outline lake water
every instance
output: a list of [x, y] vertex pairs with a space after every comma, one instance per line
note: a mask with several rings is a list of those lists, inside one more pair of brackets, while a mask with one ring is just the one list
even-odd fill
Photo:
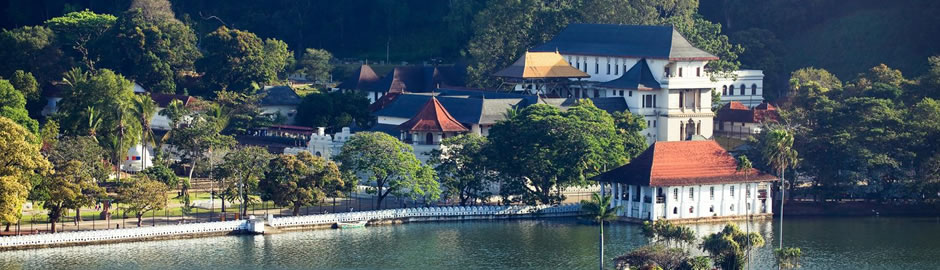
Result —
[[[205, 238], [0, 252], [0, 269], [327, 269], [597, 269], [597, 227], [581, 224], [575, 219], [548, 219], [541, 220], [417, 223], [346, 230], [323, 230], [294, 232], [261, 236], [229, 236]], [[787, 218], [784, 230], [785, 245], [801, 247], [804, 252], [803, 269], [940, 269], [940, 218]], [[606, 258], [610, 267], [609, 259], [647, 243], [646, 239], [639, 235], [640, 225], [618, 223], [606, 226]], [[751, 223], [750, 228], [762, 233], [768, 245], [753, 252], [754, 269], [773, 269], [771, 250], [776, 246], [776, 223], [761, 221]], [[691, 225], [700, 234], [718, 231], [722, 224]]]

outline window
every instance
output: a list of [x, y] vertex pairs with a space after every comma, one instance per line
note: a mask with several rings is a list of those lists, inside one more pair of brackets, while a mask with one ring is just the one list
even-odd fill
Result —
[[428, 133], [426, 134], [426, 138], [425, 142], [428, 144], [433, 144], [433, 135], [432, 133]]
[[701, 69], [702, 68], [698, 67], [696, 69], [696, 75], [697, 77], [701, 77]]
[[655, 95], [643, 95], [644, 99], [643, 100], [643, 108], [650, 108], [654, 107], [655, 99]]
[[678, 70], [678, 76], [681, 77], [683, 76], [683, 69], [681, 66]]
[[712, 213], [714, 212], [714, 206], [710, 206], [709, 208], [709, 212]]
[[635, 202], [639, 202], [640, 200], [641, 187], [637, 186], [633, 189], [634, 191], [634, 200]]
[[628, 91], [628, 94], [631, 98], [632, 96], [632, 91]]
[[620, 65], [615, 65], [615, 75], [619, 75], [619, 69]]
[[678, 200], [678, 192], [679, 192], [678, 188], [674, 188], [673, 197], [674, 200]]
[[678, 208], [676, 207], [674, 207], [673, 212], [673, 214], [678, 214]]
[[595, 98], [598, 98], [600, 94], [599, 95], [599, 91], [598, 89], [594, 89], [593, 92]]
[[622, 90], [620, 90], [619, 93], [620, 96], [624, 96], [624, 91]]
[[727, 95], [727, 93], [728, 87], [726, 86], [721, 87], [723, 88], [722, 91], [722, 96]]
[[689, 209], [689, 213], [694, 213], [694, 207], [690, 207]]
[[598, 58], [593, 59], [595, 60], [595, 74], [599, 74], [599, 62]]
[[746, 86], [743, 84], [741, 84], [740, 87], [740, 95], [745, 95]]
[[657, 102], [656, 99], [656, 95], [652, 95], [653, 97], [653, 101], [651, 105], [651, 107], [656, 107]]
[[580, 57], [577, 57], [576, 60], [576, 68], [580, 70], [581, 68]]
[[746, 198], [750, 198], [751, 197], [751, 193], [750, 186], [748, 185], [744, 186], [746, 187], [745, 194], [746, 192]]
[[730, 85], [728, 94], [729, 96], [733, 96], [734, 94], [735, 89], [734, 85]]
[[647, 120], [647, 126], [651, 126], [651, 121], [649, 120]]
[[730, 207], [730, 211], [734, 211], [734, 204], [731, 204]]
[[609, 63], [609, 59], [607, 65], [606, 70], [606, 74], [610, 75], [611, 73], [611, 64]]
[[757, 86], [756, 84], [752, 84], [751, 89], [751, 95], [757, 95]]
[[710, 187], [710, 199], [714, 200], [714, 194], [715, 192], [714, 187]]
[[694, 199], [694, 188], [691, 188], [690, 186], [689, 191], [689, 199]]
[[746, 210], [749, 211], [751, 210], [751, 205], [750, 203], [746, 203]]
[[735, 197], [735, 186], [730, 186], [730, 195], [731, 197]]
[[657, 125], [657, 120], [653, 120], [653, 127], [656, 127]]
[[[669, 67], [664, 67], [664, 73], [666, 77], [671, 77], [671, 76], [670, 72]], [[626, 73], [626, 69], [625, 67], [625, 71]]]

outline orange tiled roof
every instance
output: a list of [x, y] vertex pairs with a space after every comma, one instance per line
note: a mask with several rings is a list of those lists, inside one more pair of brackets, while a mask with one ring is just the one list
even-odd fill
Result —
[[495, 73], [494, 76], [501, 77], [529, 79], [530, 78], [587, 78], [591, 76], [588, 74], [571, 66], [558, 52], [526, 52], [521, 58], [508, 67]]
[[734, 157], [714, 141], [701, 141], [656, 142], [640, 155], [628, 164], [604, 173], [593, 178], [598, 181], [621, 183], [645, 186], [675, 186], [736, 183], [766, 181], [775, 181], [776, 177], [752, 168], [747, 174], [736, 171], [737, 163]]
[[720, 108], [717, 114], [717, 121], [724, 122], [762, 123], [766, 121], [775, 122], [779, 121], [779, 114], [774, 106], [766, 102], [762, 103], [754, 108], [753, 109], [749, 109], [738, 101], [732, 101]]
[[436, 97], [432, 97], [416, 115], [412, 118], [399, 126], [400, 129], [407, 131], [421, 131], [444, 132], [465, 132], [469, 130], [466, 127], [457, 121], [443, 106]]

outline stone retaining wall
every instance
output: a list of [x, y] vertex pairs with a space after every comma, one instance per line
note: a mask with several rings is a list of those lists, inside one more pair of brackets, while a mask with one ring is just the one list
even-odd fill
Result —
[[455, 220], [488, 219], [511, 218], [576, 216], [580, 213], [580, 204], [567, 204], [555, 206], [468, 206], [412, 208], [369, 211], [344, 213], [313, 215], [277, 218], [269, 217], [267, 225], [277, 228], [299, 226], [307, 226], [330, 225], [340, 222], [347, 222], [368, 221], [372, 223], [390, 223], [389, 221], [397, 220], [409, 222], [420, 221]]

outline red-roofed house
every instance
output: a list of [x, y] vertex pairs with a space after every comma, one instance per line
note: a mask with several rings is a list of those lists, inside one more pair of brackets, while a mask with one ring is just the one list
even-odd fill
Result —
[[468, 132], [468, 128], [456, 120], [444, 107], [437, 98], [432, 96], [415, 116], [398, 126], [401, 131], [401, 140], [407, 143], [412, 143], [416, 154], [424, 162], [427, 158], [425, 153], [438, 148], [440, 143], [444, 138], [456, 136]]
[[657, 142], [628, 164], [596, 176], [592, 180], [601, 182], [613, 196], [613, 205], [623, 206], [620, 216], [642, 220], [668, 219], [673, 220], [701, 220], [717, 218], [756, 216], [768, 216], [772, 214], [770, 191], [770, 182], [777, 181], [776, 177], [752, 168], [745, 173], [737, 171], [736, 159], [714, 141], [701, 141]]
[[778, 122], [780, 117], [776, 107], [766, 102], [764, 102], [753, 108], [749, 108], [738, 101], [732, 101], [722, 106], [718, 111], [715, 121], [715, 129], [717, 133], [740, 134], [755, 134], [760, 133], [762, 124], [769, 122]]

